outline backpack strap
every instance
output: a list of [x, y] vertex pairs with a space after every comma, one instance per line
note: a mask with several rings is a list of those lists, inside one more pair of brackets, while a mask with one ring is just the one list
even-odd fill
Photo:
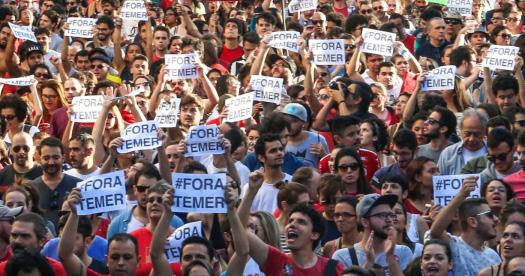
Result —
[[352, 265], [359, 265], [359, 263], [356, 252], [355, 248], [352, 246], [348, 248], [348, 252], [350, 256], [352, 263]]
[[338, 264], [338, 261], [333, 259], [328, 259], [328, 260], [327, 264], [325, 268], [325, 272], [324, 275], [327, 276], [331, 276], [336, 275], [336, 268]]

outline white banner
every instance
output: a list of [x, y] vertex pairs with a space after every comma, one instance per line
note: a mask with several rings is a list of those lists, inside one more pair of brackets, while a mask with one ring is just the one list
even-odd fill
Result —
[[491, 45], [486, 56], [483, 61], [483, 66], [492, 69], [492, 70], [497, 69], [513, 71], [515, 66], [515, 60], [519, 52], [519, 48], [512, 46], [505, 46]]
[[396, 34], [394, 33], [376, 30], [367, 28], [363, 28], [362, 32], [363, 42], [360, 48], [362, 52], [367, 53], [380, 55], [387, 56], [392, 56], [394, 49], [394, 44], [396, 40]]
[[333, 39], [329, 40], [309, 40], [310, 48], [312, 51], [313, 59], [313, 63], [317, 65], [341, 65], [345, 64], [345, 59], [344, 40], [340, 39]]
[[237, 122], [246, 119], [251, 118], [252, 114], [253, 102], [253, 91], [233, 98], [226, 99], [225, 104], [228, 108], [228, 113], [227, 117], [225, 121], [228, 122]]
[[188, 238], [192, 236], [198, 236], [203, 237], [202, 226], [202, 221], [195, 221], [197, 222], [192, 222], [185, 224], [174, 231], [173, 234], [168, 237], [164, 250], [167, 259], [169, 263], [178, 263], [180, 262], [182, 242]]
[[227, 213], [227, 204], [224, 196], [224, 192], [226, 185], [226, 174], [194, 174], [172, 173], [172, 184], [175, 190], [174, 201], [172, 208], [172, 212], [185, 212], [208, 213]]
[[169, 54], [165, 55], [165, 63], [167, 66], [168, 72], [165, 80], [191, 79], [194, 79], [198, 77], [198, 73], [195, 64], [198, 60], [198, 56], [194, 53], [189, 54]]
[[147, 21], [148, 20], [147, 11], [146, 4], [145, 6], [144, 0], [126, 0], [123, 5], [121, 11], [121, 18], [125, 20], [143, 21]]
[[299, 45], [300, 33], [296, 31], [282, 31], [278, 32], [275, 32], [271, 33], [271, 36], [269, 46], [275, 48], [284, 49], [295, 52], [299, 52]]
[[12, 31], [14, 36], [19, 39], [28, 40], [38, 43], [35, 35], [31, 28], [28, 26], [22, 26], [16, 25], [10, 22], [8, 22], [9, 26]]
[[73, 113], [71, 118], [71, 122], [95, 123], [99, 116], [99, 115], [102, 110], [103, 96], [99, 95], [93, 96], [84, 96], [74, 97], [72, 101], [73, 107]]
[[448, 7], [448, 11], [453, 11], [457, 12], [462, 16], [472, 16], [472, 0], [448, 0], [447, 7]]
[[126, 153], [134, 151], [142, 150], [153, 149], [157, 148], [162, 145], [162, 140], [159, 140], [157, 132], [158, 126], [156, 121], [147, 121], [143, 122], [135, 123], [130, 125], [125, 129], [121, 132], [121, 136], [124, 140], [123, 144], [117, 148], [117, 152], [122, 153]]
[[480, 181], [479, 174], [465, 174], [463, 175], [451, 175], [437, 176], [433, 176], [433, 184], [434, 204], [438, 204], [442, 206], [446, 206], [460, 191], [463, 184], [463, 180], [469, 177], [476, 176], [478, 177], [476, 190], [475, 190], [470, 194], [469, 198], [480, 198], [480, 189], [481, 185]]
[[177, 123], [178, 114], [180, 106], [180, 99], [174, 96], [172, 96], [168, 102], [163, 97], [161, 100], [155, 112], [156, 114], [155, 120], [158, 124], [159, 127], [166, 128], [172, 128], [176, 127]]
[[450, 65], [452, 66], [444, 66], [436, 68], [429, 72], [425, 78], [422, 84], [421, 91], [426, 91], [449, 90], [453, 90], [455, 85], [455, 80], [456, 66]]
[[30, 75], [28, 76], [16, 78], [0, 78], [0, 83], [15, 86], [30, 86], [34, 78], [34, 75]]
[[267, 77], [260, 75], [252, 75], [250, 81], [250, 86], [254, 92], [254, 101], [270, 102], [271, 103], [280, 104], [281, 100], [281, 93], [284, 88], [284, 82], [282, 78]]
[[77, 187], [79, 187], [81, 191], [81, 197], [82, 195], [81, 203], [77, 205], [77, 211], [78, 215], [87, 215], [108, 212], [125, 209], [127, 201], [126, 194], [124, 170], [110, 173], [94, 176], [84, 181], [77, 183]]
[[89, 38], [93, 38], [93, 34], [92, 32], [93, 28], [96, 24], [96, 19], [92, 18], [70, 17], [68, 19], [67, 17], [68, 28], [65, 33], [66, 36], [73, 37]]
[[199, 156], [213, 154], [221, 154], [225, 151], [221, 144], [219, 140], [220, 130], [217, 125], [203, 125], [201, 126], [194, 126], [190, 128], [189, 133], [186, 142], [186, 149], [185, 156]]
[[293, 13], [300, 12], [317, 9], [318, 1], [316, 0], [292, 0], [289, 2], [288, 9], [290, 13]]
[[138, 33], [138, 22], [140, 21], [128, 20], [122, 20], [122, 34], [126, 36], [126, 38], [130, 39], [131, 40], [135, 38], [135, 37]]

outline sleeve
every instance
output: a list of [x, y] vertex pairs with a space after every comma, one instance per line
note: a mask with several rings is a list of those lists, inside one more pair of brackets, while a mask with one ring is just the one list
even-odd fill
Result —
[[321, 135], [320, 134], [321, 141], [323, 148], [324, 152], [328, 154], [329, 153], [330, 153], [329, 149], [328, 144], [325, 137]]
[[444, 149], [440, 155], [439, 159], [437, 164], [441, 175], [448, 175], [448, 171], [446, 161], [447, 163], [448, 157], [447, 149]]
[[353, 264], [351, 259], [348, 253], [348, 249], [346, 248], [345, 248], [337, 250], [332, 256], [332, 259], [339, 261], [340, 265], [341, 263], [345, 269], [346, 269], [352, 266]]
[[263, 272], [267, 275], [278, 275], [279, 273], [279, 268], [282, 268], [284, 263], [285, 263], [288, 258], [285, 253], [282, 252], [272, 246], [268, 246], [268, 252], [267, 259], [265, 264], [259, 264], [260, 267], [262, 272]]

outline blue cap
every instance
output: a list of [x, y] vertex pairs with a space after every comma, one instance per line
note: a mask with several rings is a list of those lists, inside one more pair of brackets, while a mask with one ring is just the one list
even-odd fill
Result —
[[295, 117], [300, 120], [304, 122], [308, 122], [306, 108], [301, 105], [302, 104], [294, 103], [290, 103], [285, 106], [281, 112], [288, 115]]

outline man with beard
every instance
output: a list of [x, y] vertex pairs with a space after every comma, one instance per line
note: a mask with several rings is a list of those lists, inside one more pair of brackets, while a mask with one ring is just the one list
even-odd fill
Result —
[[12, 164], [0, 171], [0, 192], [4, 193], [8, 186], [13, 185], [16, 181], [16, 180], [21, 178], [31, 180], [38, 178], [42, 175], [42, 167], [41, 167], [33, 161], [33, 157], [35, 150], [31, 136], [27, 133], [21, 132], [14, 135], [10, 150], [11, 155], [14, 161]]
[[69, 141], [69, 162], [73, 168], [65, 172], [66, 174], [85, 180], [89, 178], [100, 174], [100, 169], [94, 163], [93, 157], [95, 149], [95, 144], [94, 140], [92, 136], [86, 133], [81, 133]]
[[[33, 213], [24, 213], [15, 218], [11, 228], [10, 236], [9, 240], [11, 249], [15, 254], [17, 250], [26, 250], [30, 252], [39, 252], [47, 240], [47, 233], [48, 231], [45, 220], [37, 214]], [[61, 263], [50, 258], [47, 258], [48, 263], [50, 264], [56, 276], [66, 276], [66, 273]], [[7, 260], [0, 263], [0, 276], [4, 276], [8, 260]]]
[[370, 267], [374, 266], [378, 266], [385, 270], [389, 270], [394, 275], [399, 275], [393, 271], [399, 272], [406, 268], [413, 258], [411, 249], [404, 245], [396, 245], [397, 235], [393, 225], [396, 219], [396, 215], [392, 209], [397, 202], [398, 196], [390, 194], [382, 196], [374, 193], [366, 195], [361, 199], [357, 205], [356, 210], [357, 220], [364, 229], [361, 241], [355, 244], [351, 247], [337, 250], [331, 257], [336, 260], [344, 264], [345, 269], [355, 265]]
[[118, 0], [101, 0], [103, 15], [113, 17], [114, 15], [115, 10], [119, 8], [120, 6], [120, 1]]
[[[452, 275], [458, 275], [475, 276], [481, 270], [492, 265], [499, 264], [501, 260], [497, 252], [484, 244], [497, 237], [497, 232], [496, 227], [499, 221], [497, 214], [492, 212], [485, 199], [477, 198], [466, 199], [476, 189], [477, 183], [476, 184], [477, 177], [470, 177], [463, 180], [463, 185], [460, 191], [448, 205], [440, 211], [432, 224], [430, 231], [431, 238], [437, 238], [449, 243], [451, 248], [453, 268]], [[462, 231], [460, 237], [451, 234], [445, 231], [457, 213], [459, 213]]]
[[115, 21], [110, 17], [105, 15], [98, 18], [96, 22], [96, 34], [94, 34], [94, 41], [95, 45], [98, 45], [98, 48], [102, 48], [112, 60], [114, 56], [114, 45], [112, 41], [112, 34], [115, 28]]
[[[26, 41], [20, 45], [18, 49], [20, 58], [20, 63], [17, 63], [17, 59], [13, 59], [5, 58], [0, 61], [0, 70], [3, 70], [9, 74], [8, 77], [19, 77], [28, 75], [31, 67], [36, 64], [44, 64], [44, 55], [42, 49], [40, 45], [31, 41]], [[7, 45], [5, 52], [5, 56], [9, 57], [15, 55], [14, 51], [15, 47], [15, 38], [12, 32], [11, 33]]]
[[[5, 51], [12, 31], [7, 23], [5, 23], [0, 25], [0, 60], [4, 60], [6, 57]], [[18, 58], [16, 55], [12, 55], [12, 62], [16, 64], [18, 63]]]
[[60, 140], [54, 137], [47, 137], [41, 141], [39, 151], [40, 156], [43, 169], [43, 175], [30, 182], [31, 186], [38, 191], [40, 198], [39, 206], [44, 212], [46, 219], [54, 223], [55, 227], [58, 225], [59, 211], [65, 199], [65, 195], [71, 191], [81, 179], [65, 174], [62, 171], [64, 159], [64, 147]]
[[481, 183], [487, 183], [492, 180], [497, 179], [502, 179], [510, 175], [519, 171], [521, 167], [519, 163], [514, 161], [514, 154], [516, 149], [514, 139], [511, 132], [508, 129], [497, 127], [491, 130], [487, 138], [488, 155], [487, 156], [488, 163], [486, 168], [480, 173]]
[[9, 207], [4, 206], [0, 206], [0, 263], [4, 261], [8, 261], [12, 255], [12, 251], [8, 249], [10, 241], [11, 227], [11, 221], [15, 219], [15, 217], [22, 213], [24, 207], [19, 207], [10, 209]]
[[423, 156], [427, 157], [433, 160], [437, 163], [442, 150], [453, 143], [447, 139], [456, 131], [457, 120], [453, 112], [446, 108], [437, 105], [430, 114], [425, 122], [423, 131], [425, 136], [431, 141], [427, 144], [424, 144], [418, 147], [416, 157]]

